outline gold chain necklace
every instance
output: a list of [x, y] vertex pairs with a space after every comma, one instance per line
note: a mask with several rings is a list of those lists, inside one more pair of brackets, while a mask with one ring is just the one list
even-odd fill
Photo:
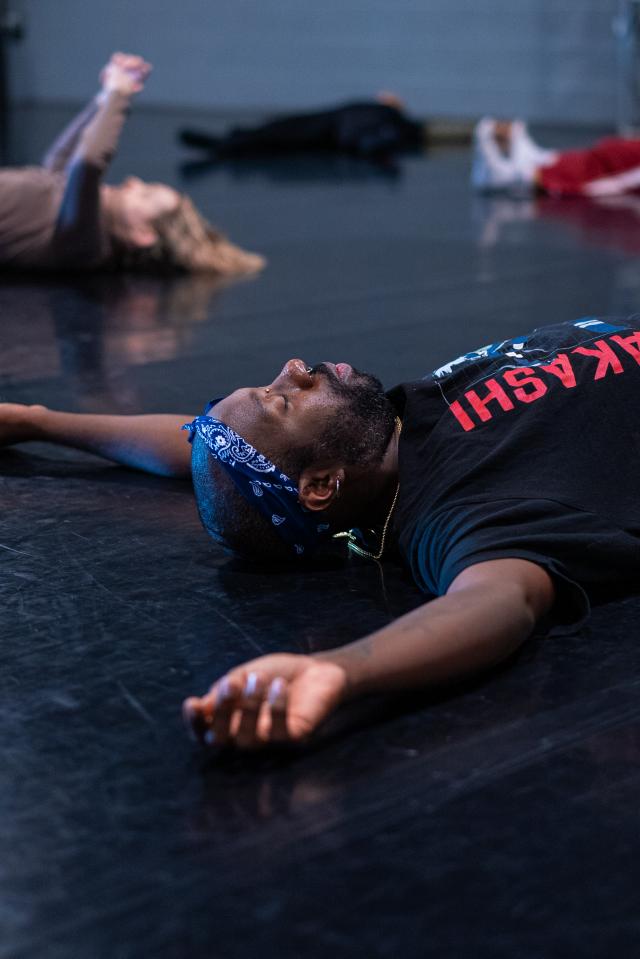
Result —
[[[348, 540], [347, 545], [348, 549], [360, 556], [378, 561], [383, 555], [388, 527], [398, 498], [400, 488], [400, 484], [398, 481], [391, 505], [382, 529], [379, 552], [375, 553], [365, 550], [362, 546], [358, 545], [356, 534], [351, 530], [335, 533], [333, 539], [344, 538]], [[395, 416], [395, 428], [398, 439], [402, 429], [402, 423], [399, 417]]]

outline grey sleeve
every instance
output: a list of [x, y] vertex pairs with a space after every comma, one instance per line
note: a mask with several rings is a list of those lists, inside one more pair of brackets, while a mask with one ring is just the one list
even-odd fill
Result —
[[101, 180], [115, 152], [121, 131], [128, 113], [130, 97], [114, 91], [97, 103], [97, 109], [93, 118], [80, 132], [74, 151], [67, 165], [67, 179], [57, 219], [52, 243], [59, 262], [82, 267], [94, 265], [104, 254], [104, 236], [101, 228], [100, 191]]
[[52, 172], [63, 172], [74, 150], [83, 131], [95, 115], [99, 107], [97, 97], [94, 97], [85, 107], [64, 129], [49, 148], [43, 158], [41, 165]]
[[82, 162], [97, 168], [101, 174], [105, 172], [115, 153], [121, 133], [130, 108], [130, 96], [117, 91], [112, 91], [96, 98], [96, 110], [90, 122], [81, 130], [73, 152], [69, 160], [69, 167]]

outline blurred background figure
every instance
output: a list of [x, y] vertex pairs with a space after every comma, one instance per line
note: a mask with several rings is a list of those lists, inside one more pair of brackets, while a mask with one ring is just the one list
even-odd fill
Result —
[[234, 127], [228, 132], [218, 136], [187, 127], [180, 130], [179, 137], [185, 145], [206, 150], [212, 160], [220, 158], [238, 158], [288, 153], [313, 152], [339, 153], [374, 159], [382, 159], [398, 153], [417, 150], [438, 142], [469, 142], [473, 125], [462, 119], [425, 121], [412, 118], [406, 113], [403, 101], [395, 94], [384, 91], [371, 100], [350, 102], [330, 108], [311, 112], [284, 114], [252, 127]]
[[6, 268], [64, 270], [118, 268], [146, 270], [209, 271], [223, 276], [255, 272], [264, 266], [264, 258], [237, 248], [203, 218], [186, 196], [161, 183], [148, 183], [130, 176], [120, 186], [109, 186], [102, 182], [116, 149], [132, 98], [142, 90], [152, 66], [139, 56], [115, 52], [100, 75], [100, 92], [63, 132], [48, 151], [40, 166], [0, 170], [0, 265]]
[[631, 192], [640, 188], [640, 138], [607, 137], [600, 140], [590, 147], [581, 149], [556, 151], [543, 148], [532, 139], [523, 121], [499, 121], [486, 116], [476, 126], [474, 137], [474, 156], [472, 170], [472, 184], [476, 189], [490, 191], [519, 189], [537, 189], [550, 195], [561, 196], [611, 196]]

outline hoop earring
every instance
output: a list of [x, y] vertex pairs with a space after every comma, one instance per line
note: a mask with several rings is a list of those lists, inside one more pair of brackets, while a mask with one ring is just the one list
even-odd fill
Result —
[[339, 498], [340, 494], [340, 482], [339, 478], [336, 477], [335, 486], [336, 486], [335, 493], [335, 498]]

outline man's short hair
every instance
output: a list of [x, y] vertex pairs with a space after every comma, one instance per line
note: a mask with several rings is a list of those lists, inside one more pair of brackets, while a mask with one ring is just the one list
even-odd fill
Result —
[[[339, 392], [341, 400], [319, 430], [305, 445], [283, 449], [260, 449], [261, 453], [269, 459], [297, 485], [304, 470], [315, 464], [339, 459], [346, 465], [372, 466], [382, 460], [395, 426], [395, 412], [379, 381], [369, 374], [360, 374], [369, 384], [369, 390], [358, 389], [354, 392]], [[194, 490], [201, 519], [207, 532], [229, 552], [246, 560], [257, 562], [292, 562], [292, 546], [281, 539], [272, 523], [247, 501], [211, 453], [206, 442], [195, 432], [192, 449], [192, 470]]]
[[294, 559], [290, 546], [280, 539], [271, 524], [242, 496], [231, 479], [212, 456], [207, 445], [199, 435], [195, 433], [192, 445], [192, 480], [199, 515], [205, 529], [211, 537], [233, 556], [247, 562], [262, 563], [292, 563]]

